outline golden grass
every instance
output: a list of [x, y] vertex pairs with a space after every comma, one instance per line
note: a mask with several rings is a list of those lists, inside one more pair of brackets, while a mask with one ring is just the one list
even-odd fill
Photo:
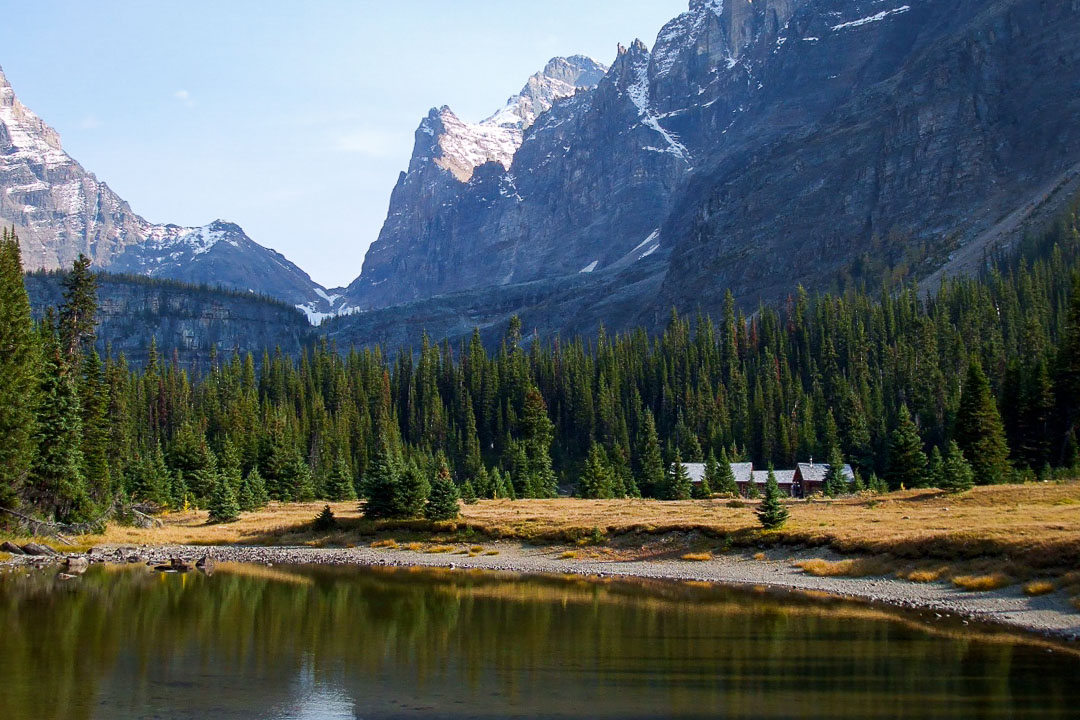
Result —
[[488, 550], [484, 552], [484, 555], [489, 556], [495, 556], [500, 554], [500, 552], [501, 551], [492, 549], [493, 550]]
[[562, 552], [560, 556], [561, 559], [576, 559], [578, 556], [578, 552], [571, 550], [567, 550]]
[[836, 577], [840, 576], [859, 577], [887, 574], [892, 571], [892, 563], [885, 559], [873, 557], [869, 558], [853, 558], [836, 561], [829, 561], [818, 558], [796, 562], [795, 565], [808, 574], [820, 577]]
[[469, 548], [470, 552], [478, 554], [484, 551], [483, 546], [478, 545], [474, 545]]
[[909, 581], [923, 583], [935, 582], [943, 578], [948, 571], [948, 567], [939, 567], [932, 569], [922, 569], [905, 572], [900, 573], [900, 577]]
[[272, 504], [262, 511], [243, 514], [237, 523], [208, 525], [204, 510], [163, 515], [164, 527], [144, 529], [112, 526], [104, 534], [77, 538], [81, 548], [96, 545], [240, 544], [259, 545], [289, 544], [346, 545], [384, 533], [422, 539], [437, 533], [439, 542], [475, 543], [477, 537], [504, 538], [538, 544], [573, 545], [600, 532], [616, 550], [636, 551], [657, 535], [687, 534], [719, 540], [725, 548], [788, 545], [832, 548], [847, 555], [892, 556], [899, 566], [914, 561], [961, 567], [990, 558], [1000, 567], [1011, 560], [1020, 580], [1054, 576], [1080, 566], [1080, 482], [978, 487], [958, 497], [933, 490], [910, 490], [882, 496], [845, 498], [828, 502], [789, 502], [790, 521], [780, 530], [763, 534], [753, 511], [756, 503], [721, 499], [674, 502], [635, 499], [615, 500], [554, 499], [548, 500], [483, 500], [463, 508], [462, 518], [437, 524], [421, 520], [375, 522], [362, 518], [360, 502], [330, 503], [341, 528], [332, 535], [312, 533], [311, 521], [325, 503]]
[[435, 554], [439, 554], [450, 553], [458, 549], [452, 545], [434, 545], [428, 547], [424, 552]]
[[951, 580], [955, 586], [967, 591], [988, 591], [998, 589], [1012, 584], [1014, 580], [1003, 573], [993, 573], [984, 575], [964, 575], [955, 577]]
[[1053, 582], [1042, 580], [1038, 581], [1033, 581], [1024, 585], [1023, 590], [1026, 595], [1031, 596], [1039, 596], [1051, 593], [1055, 590], [1055, 586]]
[[0, 562], [6, 562], [12, 558], [11, 553], [5, 552], [0, 552]]
[[696, 561], [700, 562], [712, 560], [712, 554], [707, 552], [702, 552], [700, 553], [688, 553], [681, 555], [681, 559], [687, 561]]
[[767, 556], [764, 552], [758, 552], [753, 555], [753, 558], [756, 560], [761, 561], [765, 560]]
[[396, 539], [390, 538], [373, 541], [369, 547], [376, 548], [386, 548], [395, 549], [399, 547]]
[[415, 542], [409, 542], [402, 546], [404, 550], [416, 552], [419, 552], [423, 547], [422, 543], [413, 541]]

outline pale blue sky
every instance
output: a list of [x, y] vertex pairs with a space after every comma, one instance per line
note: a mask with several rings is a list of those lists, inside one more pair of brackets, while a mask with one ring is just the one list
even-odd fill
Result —
[[255, 241], [279, 250], [328, 287], [347, 283], [360, 273], [364, 253], [381, 226], [398, 172], [407, 168], [415, 128], [430, 107], [448, 104], [461, 118], [476, 122], [494, 111], [552, 56], [582, 53], [611, 64], [618, 44], [640, 37], [650, 46], [663, 23], [686, 9], [687, 0], [546, 0], [539, 2], [483, 0], [368, 2], [357, 1], [261, 2], [232, 0], [172, 2], [101, 0], [1, 0], [4, 26], [0, 63], [21, 100], [61, 133], [67, 151], [130, 202], [135, 211], [152, 221], [199, 226], [219, 217], [240, 223]]

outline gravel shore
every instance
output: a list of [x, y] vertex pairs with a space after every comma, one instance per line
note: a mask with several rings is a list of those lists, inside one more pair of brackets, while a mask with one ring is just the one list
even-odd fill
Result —
[[[141, 562], [151, 564], [168, 563], [172, 557], [192, 562], [208, 554], [217, 561], [282, 565], [313, 564], [447, 567], [525, 573], [577, 574], [588, 576], [701, 581], [816, 591], [904, 607], [928, 610], [949, 616], [994, 623], [1067, 640], [1080, 640], [1080, 615], [1060, 592], [1028, 598], [1018, 585], [988, 592], [967, 592], [942, 583], [917, 583], [886, 577], [819, 577], [807, 574], [792, 564], [797, 560], [829, 556], [819, 551], [773, 551], [763, 556], [739, 553], [716, 556], [704, 562], [673, 559], [628, 560], [583, 557], [564, 558], [562, 547], [531, 547], [507, 542], [483, 543], [485, 550], [499, 553], [467, 555], [416, 551], [400, 548], [335, 548], [224, 546], [96, 547], [87, 555], [92, 562]], [[63, 557], [43, 559], [17, 558], [14, 563], [62, 562]]]

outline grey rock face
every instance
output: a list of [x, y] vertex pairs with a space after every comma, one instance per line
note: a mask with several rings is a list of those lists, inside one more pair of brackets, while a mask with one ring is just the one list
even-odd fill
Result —
[[[284, 353], [295, 356], [314, 340], [314, 331], [303, 315], [288, 303], [244, 293], [127, 276], [103, 275], [98, 278], [98, 308], [97, 347], [102, 354], [108, 347], [115, 358], [122, 353], [131, 365], [140, 367], [146, 362], [150, 339], [155, 338], [161, 356], [177, 360], [181, 366], [190, 369], [206, 369], [212, 351], [225, 360], [234, 352], [255, 354], [257, 358], [266, 350], [281, 349]], [[26, 276], [25, 281], [34, 316], [40, 318], [47, 307], [61, 304], [63, 291], [60, 274], [33, 273]]]
[[[437, 162], [440, 113], [422, 122], [412, 163], [395, 188], [386, 224], [347, 294], [349, 303], [362, 308], [401, 306], [378, 317], [414, 320], [411, 311], [449, 328], [475, 321], [496, 323], [517, 297], [528, 308], [565, 308], [559, 286], [620, 288], [603, 308], [629, 324], [662, 322], [671, 306], [715, 312], [729, 287], [744, 306], [781, 299], [801, 283], [811, 289], [828, 287], [863, 258], [889, 263], [889, 251], [924, 248], [915, 276], [964, 271], [978, 266], [988, 244], [1007, 244], [1070, 197], [1080, 178], [1080, 6], [1073, 0], [896, 0], [692, 0], [689, 10], [663, 27], [651, 52], [638, 42], [623, 50], [595, 87], [556, 101], [527, 128], [511, 159], [501, 156], [458, 177]], [[596, 325], [600, 311], [584, 307], [555, 330]], [[571, 280], [583, 272], [608, 276], [591, 284]], [[352, 320], [352, 327], [378, 324], [374, 317]], [[422, 301], [440, 297], [441, 308]]]
[[81, 253], [90, 258], [95, 268], [228, 287], [276, 297], [295, 305], [305, 305], [314, 311], [329, 312], [331, 303], [322, 287], [312, 281], [309, 276], [278, 253], [251, 241], [238, 226], [220, 221], [198, 228], [151, 224], [137, 214], [105, 184], [84, 169], [63, 150], [58, 134], [20, 102], [0, 69], [0, 218], [15, 225], [20, 238], [24, 267], [29, 271], [67, 268]]

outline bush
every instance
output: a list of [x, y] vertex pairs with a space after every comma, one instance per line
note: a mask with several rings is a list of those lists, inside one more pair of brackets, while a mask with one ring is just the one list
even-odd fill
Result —
[[313, 524], [314, 531], [325, 532], [333, 530], [338, 527], [337, 521], [329, 505], [325, 505], [322, 511], [316, 517]]

